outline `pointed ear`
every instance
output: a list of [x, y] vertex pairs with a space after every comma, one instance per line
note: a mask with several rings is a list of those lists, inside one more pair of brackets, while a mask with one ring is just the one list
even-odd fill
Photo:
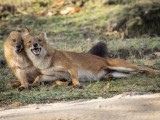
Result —
[[21, 29], [21, 34], [22, 38], [26, 38], [26, 36], [30, 34], [29, 29], [26, 27], [25, 27]]
[[47, 33], [45, 32], [43, 33], [41, 33], [40, 36], [44, 38], [46, 40], [48, 40]]

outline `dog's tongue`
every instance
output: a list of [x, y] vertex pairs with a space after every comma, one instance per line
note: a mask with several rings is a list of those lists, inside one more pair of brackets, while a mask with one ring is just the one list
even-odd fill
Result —
[[38, 48], [36, 49], [33, 50], [33, 51], [35, 55], [39, 55], [40, 51]]

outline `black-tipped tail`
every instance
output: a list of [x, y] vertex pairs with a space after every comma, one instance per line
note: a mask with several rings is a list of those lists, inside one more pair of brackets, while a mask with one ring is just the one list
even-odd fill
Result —
[[101, 41], [97, 43], [88, 51], [88, 53], [98, 56], [105, 58], [108, 56], [108, 51], [106, 43], [102, 41]]

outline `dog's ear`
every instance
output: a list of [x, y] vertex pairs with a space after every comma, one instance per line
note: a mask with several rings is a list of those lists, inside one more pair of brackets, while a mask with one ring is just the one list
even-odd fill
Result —
[[43, 39], [48, 40], [47, 33], [45, 31], [44, 33], [42, 33], [38, 36], [45, 38]]
[[20, 30], [22, 38], [25, 39], [27, 35], [31, 34], [30, 33], [29, 29], [26, 27], [25, 27]]

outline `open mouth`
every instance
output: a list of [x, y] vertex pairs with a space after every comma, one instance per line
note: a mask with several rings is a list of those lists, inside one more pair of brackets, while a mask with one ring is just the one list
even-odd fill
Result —
[[17, 53], [22, 51], [23, 49], [23, 47], [21, 45], [20, 47], [16, 47], [15, 51], [17, 52]]
[[21, 52], [23, 50], [21, 49], [16, 49], [16, 52]]
[[40, 55], [41, 49], [42, 48], [35, 48], [31, 49], [31, 52], [35, 55], [37, 56]]

